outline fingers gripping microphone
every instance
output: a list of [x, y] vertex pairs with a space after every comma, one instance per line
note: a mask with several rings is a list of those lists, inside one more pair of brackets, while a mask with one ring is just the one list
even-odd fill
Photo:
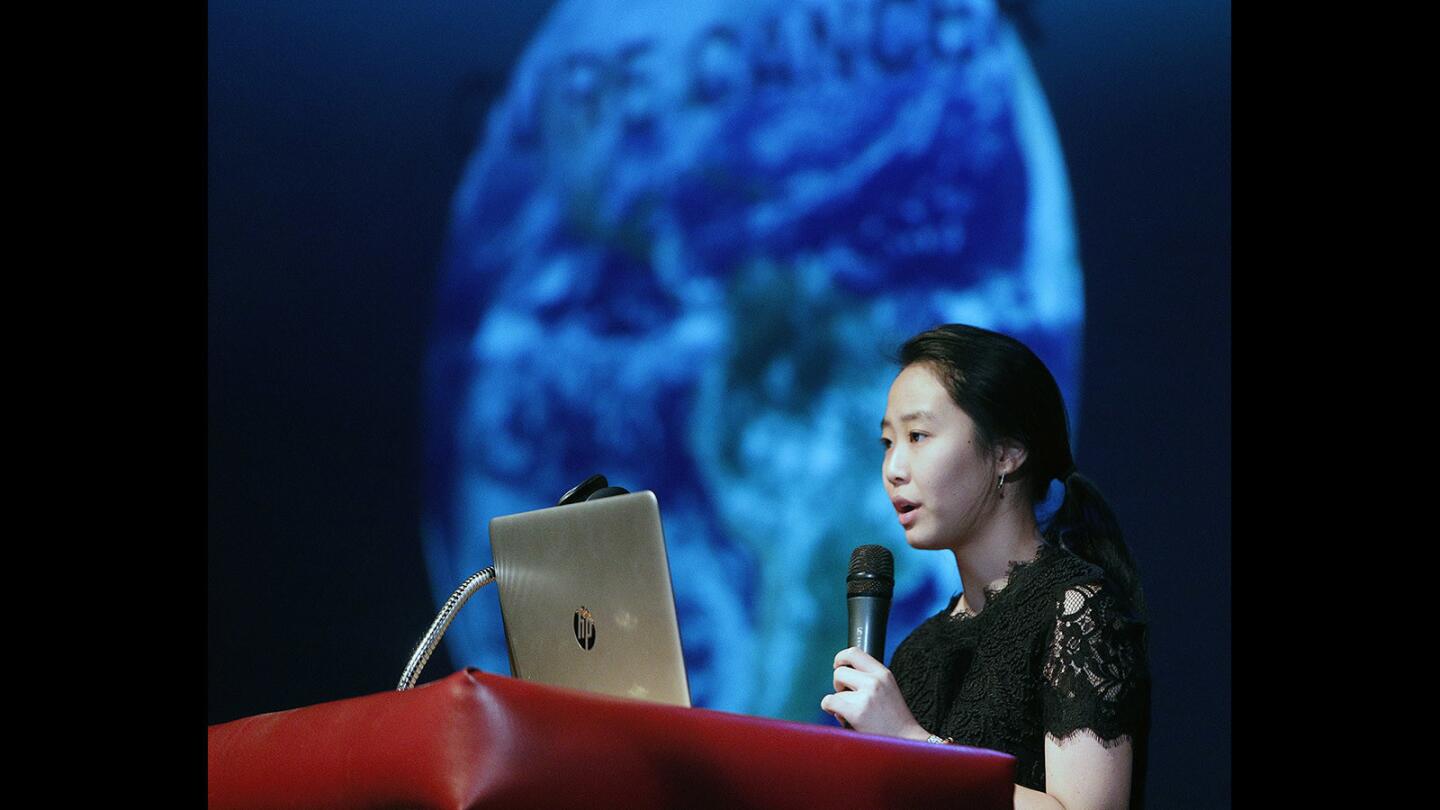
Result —
[[893, 555], [885, 546], [871, 544], [858, 547], [852, 552], [846, 583], [849, 620], [849, 646], [857, 646], [883, 664], [885, 648], [885, 634], [893, 591]]

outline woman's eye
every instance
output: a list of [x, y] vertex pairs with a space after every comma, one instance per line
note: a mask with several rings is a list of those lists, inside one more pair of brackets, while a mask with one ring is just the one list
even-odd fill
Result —
[[909, 435], [910, 440], [912, 443], [919, 442], [923, 438], [928, 435], [920, 432], [912, 431]]
[[882, 448], [888, 450], [891, 445], [891, 440], [887, 438], [882, 437], [879, 441]]

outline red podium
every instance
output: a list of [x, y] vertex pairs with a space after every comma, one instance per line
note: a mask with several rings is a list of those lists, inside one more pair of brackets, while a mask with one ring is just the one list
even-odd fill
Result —
[[883, 807], [1006, 809], [1013, 807], [1014, 758], [995, 751], [891, 739], [842, 729], [614, 698], [545, 686], [468, 669], [411, 690], [382, 693], [241, 719], [208, 727], [208, 807], [220, 808], [496, 808]]

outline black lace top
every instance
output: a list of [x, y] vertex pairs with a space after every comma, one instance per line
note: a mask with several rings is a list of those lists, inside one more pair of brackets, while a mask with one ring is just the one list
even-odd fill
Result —
[[950, 616], [959, 597], [952, 598], [946, 609], [918, 626], [896, 649], [890, 667], [913, 715], [923, 728], [961, 743], [1016, 755], [1018, 784], [1041, 791], [1045, 789], [1044, 735], [1062, 740], [1083, 729], [1109, 748], [1129, 738], [1135, 753], [1130, 807], [1142, 806], [1145, 738], [1148, 728], [1149, 684], [1142, 627], [1105, 583], [1102, 570], [1064, 549], [1044, 543], [1032, 561], [1012, 564], [1005, 587], [986, 591], [987, 601], [978, 615]]

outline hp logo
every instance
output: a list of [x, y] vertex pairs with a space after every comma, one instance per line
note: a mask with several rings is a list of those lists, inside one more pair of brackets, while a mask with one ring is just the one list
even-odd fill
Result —
[[582, 649], [589, 650], [594, 646], [596, 633], [593, 615], [582, 605], [574, 614], [573, 621], [575, 638]]

